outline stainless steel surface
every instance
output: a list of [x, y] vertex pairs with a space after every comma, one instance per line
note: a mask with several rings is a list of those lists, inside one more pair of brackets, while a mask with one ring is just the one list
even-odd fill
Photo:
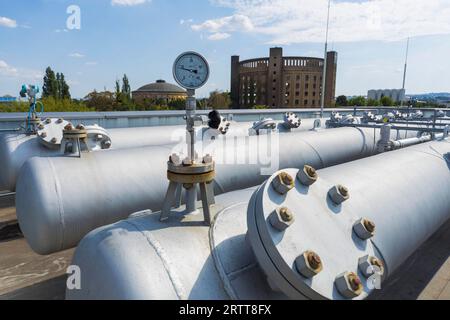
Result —
[[[23, 166], [18, 181], [16, 198], [18, 218], [22, 229], [32, 248], [40, 254], [46, 254], [76, 246], [83, 236], [93, 229], [125, 218], [134, 212], [148, 209], [160, 211], [168, 184], [166, 173], [166, 165], [169, 155], [174, 151], [168, 146], [138, 148], [85, 154], [81, 159], [69, 157], [32, 158]], [[376, 145], [380, 135], [373, 130], [350, 128], [311, 131], [279, 135], [279, 147], [272, 151], [273, 159], [258, 159], [254, 162], [254, 154], [249, 154], [250, 147], [259, 146], [261, 137], [251, 137], [241, 138], [216, 149], [212, 154], [217, 164], [216, 168], [215, 193], [220, 194], [257, 185], [263, 182], [266, 178], [263, 174], [270, 175], [279, 168], [298, 167], [309, 164], [318, 169], [370, 156], [376, 153]], [[230, 164], [219, 159], [230, 159], [235, 160]]]
[[[0, 168], [0, 191], [5, 190], [14, 191], [18, 174], [21, 167], [27, 160], [33, 157], [52, 157], [61, 155], [62, 151], [58, 148], [52, 150], [41, 145], [38, 137], [21, 134], [0, 134], [0, 162], [2, 165]], [[185, 140], [185, 126], [174, 126], [153, 127], [135, 128], [113, 129], [107, 130], [108, 134], [112, 141], [112, 149], [125, 149], [156, 145], [162, 145], [178, 143]], [[246, 136], [252, 133], [248, 131], [253, 127], [253, 122], [232, 122], [229, 131], [225, 137], [234, 136]], [[304, 119], [300, 127], [290, 131], [294, 132], [305, 131], [313, 129], [314, 119]], [[291, 132], [280, 125], [278, 130], [281, 132]], [[220, 134], [212, 132], [213, 135]]]
[[[272, 299], [301, 298], [314, 299], [320, 297], [339, 300], [344, 299], [335, 288], [333, 282], [342, 272], [352, 271], [359, 275], [367, 293], [355, 299], [367, 298], [369, 280], [358, 270], [358, 260], [369, 251], [384, 261], [387, 277], [391, 276], [398, 268], [412, 254], [450, 218], [450, 141], [439, 141], [411, 147], [401, 150], [320, 170], [318, 181], [309, 188], [298, 184], [285, 198], [270, 192], [270, 179], [260, 187], [225, 194], [217, 198], [218, 213], [212, 228], [199, 224], [196, 216], [175, 215], [167, 224], [159, 222], [157, 213], [132, 218], [94, 231], [84, 238], [77, 249], [72, 263], [80, 267], [82, 290], [66, 290], [66, 299]], [[324, 271], [311, 281], [296, 274], [292, 259], [306, 249], [318, 250], [323, 259]], [[274, 232], [263, 217], [274, 208], [284, 204], [292, 206], [298, 225], [282, 234]], [[375, 237], [367, 241], [355, 238], [353, 231], [355, 220], [362, 216], [371, 219], [377, 226]], [[339, 207], [327, 200], [327, 191], [338, 183], [348, 186], [351, 198]], [[295, 296], [290, 295], [296, 290], [293, 282], [301, 282], [311, 289]], [[263, 210], [253, 210], [251, 202], [264, 206]], [[294, 177], [299, 169], [286, 169]], [[255, 249], [255, 244], [265, 245], [266, 250]], [[262, 229], [273, 235], [263, 236]]]

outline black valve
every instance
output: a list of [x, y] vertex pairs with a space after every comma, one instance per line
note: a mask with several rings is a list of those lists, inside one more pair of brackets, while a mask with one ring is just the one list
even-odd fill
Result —
[[219, 129], [220, 125], [222, 121], [220, 114], [218, 111], [214, 110], [215, 111], [211, 111], [208, 116], [209, 119], [208, 126], [213, 129]]

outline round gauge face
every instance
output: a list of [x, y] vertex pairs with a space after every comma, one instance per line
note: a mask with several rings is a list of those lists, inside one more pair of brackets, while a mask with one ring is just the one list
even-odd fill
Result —
[[186, 52], [179, 56], [174, 63], [173, 72], [174, 77], [178, 84], [187, 89], [197, 89], [203, 86], [207, 81], [209, 77], [209, 66], [205, 58], [199, 54], [194, 52]]

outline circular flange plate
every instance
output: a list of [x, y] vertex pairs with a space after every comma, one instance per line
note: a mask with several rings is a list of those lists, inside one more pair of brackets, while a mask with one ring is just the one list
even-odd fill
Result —
[[[359, 275], [365, 290], [356, 300], [365, 299], [370, 293], [373, 279], [366, 279], [359, 270], [359, 259], [367, 255], [381, 258], [371, 241], [363, 241], [356, 236], [353, 231], [353, 224], [361, 218], [346, 211], [346, 203], [336, 206], [328, 196], [328, 191], [339, 182], [320, 179], [310, 187], [303, 186], [296, 178], [295, 188], [286, 195], [281, 195], [272, 188], [272, 180], [277, 177], [278, 173], [273, 176], [255, 192], [248, 208], [248, 217], [249, 239], [258, 262], [268, 277], [284, 293], [292, 299], [321, 299], [342, 300], [346, 299], [338, 291], [335, 285], [336, 278], [344, 272], [353, 272]], [[309, 279], [302, 276], [297, 270], [294, 260], [307, 251], [313, 251], [319, 255], [323, 263], [323, 269], [318, 275]], [[295, 217], [295, 222], [282, 233], [273, 227], [269, 221], [269, 217], [277, 208], [286, 207], [292, 211]], [[300, 170], [296, 169], [282, 170], [295, 178]]]
[[61, 119], [55, 119], [49, 118], [42, 121], [37, 127], [37, 135], [41, 143], [48, 148], [53, 149], [60, 149], [61, 143], [63, 136], [63, 130], [69, 123], [68, 121]]

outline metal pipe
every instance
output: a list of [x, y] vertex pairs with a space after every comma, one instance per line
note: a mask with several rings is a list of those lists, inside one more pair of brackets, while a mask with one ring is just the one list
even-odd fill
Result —
[[[218, 213], [211, 228], [198, 223], [196, 217], [176, 215], [165, 224], [158, 220], [159, 214], [144, 214], [95, 230], [82, 240], [75, 253], [72, 264], [81, 269], [81, 290], [66, 290], [66, 299], [140, 299], [145, 300], [176, 299], [241, 299], [245, 300], [300, 299], [330, 299], [335, 300], [364, 299], [376, 289], [397, 270], [401, 264], [450, 218], [450, 142], [446, 140], [432, 142], [340, 165], [317, 171], [317, 180], [310, 186], [305, 186], [299, 178], [287, 196], [277, 193], [273, 187], [273, 181], [278, 179], [279, 171], [259, 187], [225, 194], [217, 197]], [[319, 258], [318, 268], [306, 267], [302, 260], [307, 252], [314, 252]], [[275, 212], [281, 207], [287, 207], [293, 219], [277, 222]], [[332, 193], [338, 185], [346, 186], [347, 195]], [[297, 169], [282, 170], [294, 178], [302, 173]], [[352, 272], [359, 279], [360, 283], [348, 280]], [[373, 227], [369, 232], [366, 221]], [[380, 174], [387, 178], [380, 180]]]
[[[171, 146], [158, 146], [135, 149], [88, 153], [80, 159], [71, 157], [32, 158], [22, 168], [18, 179], [16, 199], [18, 219], [25, 236], [34, 251], [41, 254], [48, 254], [76, 246], [83, 236], [97, 227], [123, 219], [134, 212], [147, 209], [161, 210], [168, 185], [166, 173], [166, 165], [169, 155], [174, 152]], [[211, 153], [216, 163], [215, 193], [220, 194], [257, 185], [263, 182], [266, 175], [270, 175], [279, 168], [300, 167], [308, 163], [318, 168], [322, 168], [370, 156], [376, 153], [379, 134], [376, 130], [349, 128], [342, 128], [280, 135], [265, 139], [260, 136], [224, 140], [225, 144], [212, 149]], [[272, 143], [269, 155], [265, 153], [266, 149], [265, 143]], [[264, 154], [257, 159], [258, 147]]]
[[[0, 190], [4, 190], [15, 191], [16, 181], [20, 169], [27, 160], [33, 157], [48, 157], [61, 156], [61, 151], [49, 149], [40, 144], [36, 136], [32, 136], [21, 134], [6, 134], [0, 136], [0, 163], [2, 164], [0, 170]], [[127, 149], [147, 146], [172, 144], [185, 140], [185, 126], [172, 126], [114, 129], [109, 129], [108, 132], [112, 141], [112, 149]], [[246, 136], [250, 134], [249, 131], [253, 126], [253, 122], [232, 122], [226, 137], [232, 136]], [[313, 129], [315, 119], [303, 119], [300, 127], [295, 129], [287, 130], [281, 125], [276, 129], [283, 133], [292, 132], [301, 132]]]

